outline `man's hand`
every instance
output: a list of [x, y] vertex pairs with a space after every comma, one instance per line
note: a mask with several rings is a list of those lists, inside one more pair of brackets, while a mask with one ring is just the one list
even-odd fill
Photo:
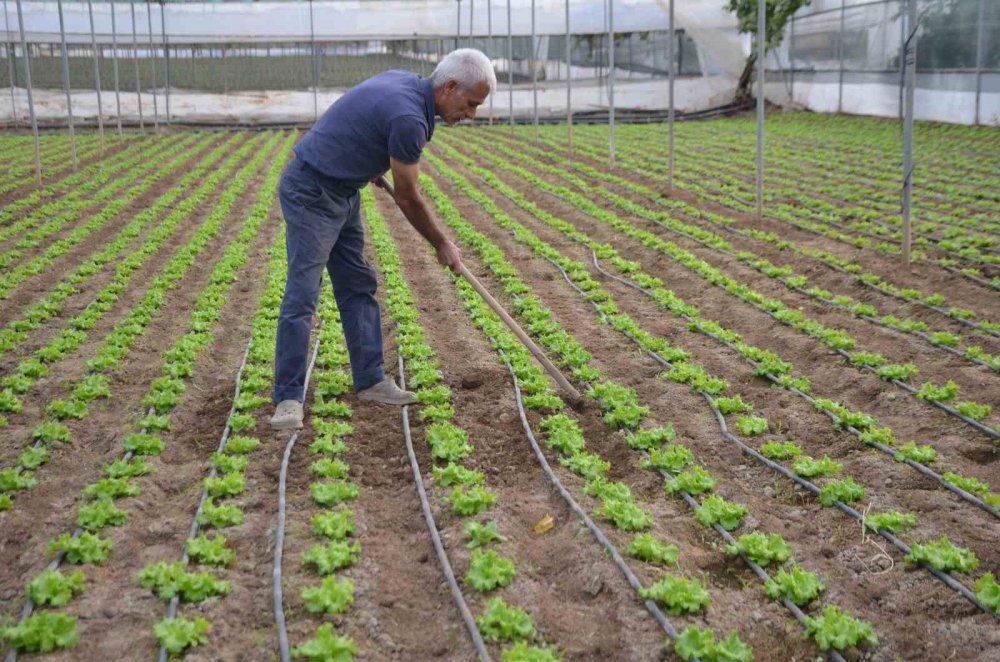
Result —
[[457, 273], [462, 262], [462, 258], [460, 250], [452, 241], [445, 239], [436, 249], [437, 258], [440, 264], [449, 268], [454, 272]]
[[380, 175], [370, 180], [371, 184], [376, 187], [389, 192], [390, 190], [389, 184], [384, 175]]

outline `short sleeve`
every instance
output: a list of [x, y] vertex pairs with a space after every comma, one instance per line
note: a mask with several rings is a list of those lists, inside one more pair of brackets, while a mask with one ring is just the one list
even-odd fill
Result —
[[427, 128], [424, 121], [411, 115], [405, 115], [393, 119], [390, 123], [388, 146], [389, 156], [405, 164], [416, 164], [420, 159], [422, 151], [427, 141]]

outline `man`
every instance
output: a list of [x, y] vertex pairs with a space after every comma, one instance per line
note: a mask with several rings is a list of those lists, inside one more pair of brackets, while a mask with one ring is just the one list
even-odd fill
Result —
[[374, 76], [348, 91], [332, 105], [294, 148], [296, 157], [286, 168], [279, 184], [279, 198], [286, 223], [287, 281], [279, 317], [276, 343], [273, 430], [300, 429], [311, 323], [317, 304], [323, 267], [330, 273], [350, 358], [354, 387], [360, 400], [403, 406], [417, 401], [413, 393], [399, 388], [391, 377], [384, 376], [380, 312], [375, 294], [377, 282], [374, 270], [363, 260], [364, 236], [360, 215], [360, 189], [369, 183], [377, 183], [386, 171], [392, 169], [396, 202], [411, 225], [435, 248], [439, 263], [456, 271], [461, 262], [460, 249], [443, 234], [418, 190], [419, 157], [433, 133], [436, 115], [451, 126], [464, 118], [471, 118], [497, 84], [492, 64], [482, 52], [472, 49], [459, 49], [443, 58], [428, 80], [403, 71], [390, 71]]

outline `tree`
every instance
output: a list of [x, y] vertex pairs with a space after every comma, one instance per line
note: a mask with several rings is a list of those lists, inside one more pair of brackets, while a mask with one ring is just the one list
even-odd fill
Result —
[[[765, 0], [765, 52], [780, 45], [783, 38], [786, 25], [789, 20], [801, 7], [809, 5], [812, 0]], [[726, 10], [735, 13], [738, 23], [738, 29], [741, 34], [756, 34], [758, 0], [727, 0]], [[749, 97], [749, 83], [756, 60], [756, 47], [751, 51], [739, 80], [736, 95], [737, 100], [743, 100]]]

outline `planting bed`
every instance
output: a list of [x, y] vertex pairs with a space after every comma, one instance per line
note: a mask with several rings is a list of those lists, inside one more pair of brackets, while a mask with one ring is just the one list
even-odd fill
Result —
[[585, 396], [577, 410], [466, 282], [445, 271], [384, 192], [362, 191], [369, 261], [378, 273], [388, 371], [418, 393], [420, 404], [402, 409], [361, 404], [353, 394], [337, 304], [326, 280], [315, 321], [305, 427], [295, 435], [268, 430], [273, 342], [286, 269], [276, 183], [299, 134], [288, 131], [175, 133], [110, 141], [103, 156], [89, 133], [80, 137], [78, 172], [67, 169], [69, 142], [55, 137], [43, 140], [44, 184], [34, 186], [29, 139], [0, 137], [10, 164], [0, 175], [0, 637], [6, 659], [373, 660], [858, 660], [995, 660], [1000, 646], [1000, 323], [998, 133], [984, 129], [919, 126], [914, 269], [899, 269], [893, 125], [875, 120], [789, 115], [769, 119], [766, 218], [753, 218], [752, 123], [740, 118], [679, 125], [674, 188], [667, 183], [665, 126], [621, 126], [617, 165], [607, 166], [606, 128], [575, 127], [570, 154], [565, 127], [525, 128], [439, 127], [422, 163], [422, 192], [468, 265]]

